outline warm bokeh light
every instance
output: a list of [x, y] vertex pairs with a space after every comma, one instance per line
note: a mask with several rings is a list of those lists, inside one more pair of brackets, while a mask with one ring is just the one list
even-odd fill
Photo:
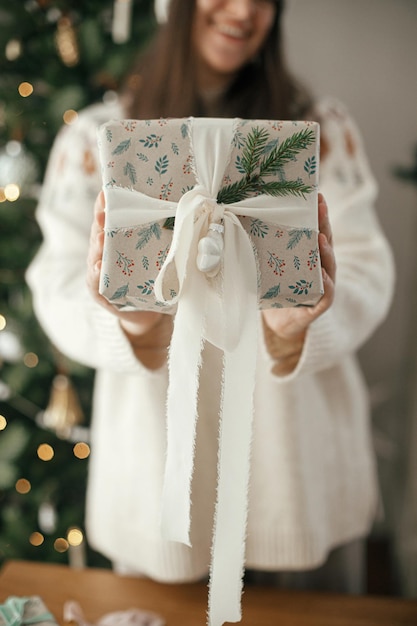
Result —
[[32, 84], [28, 82], [21, 82], [18, 88], [19, 94], [23, 97], [27, 97], [31, 95], [33, 93], [34, 89]]
[[74, 110], [73, 109], [69, 109], [64, 112], [63, 116], [63, 120], [65, 124], [70, 125], [77, 121], [78, 117], [78, 113]]
[[5, 202], [7, 199], [5, 194], [5, 190], [4, 187], [0, 187], [0, 203]]
[[6, 418], [2, 415], [0, 415], [0, 431], [5, 429], [7, 426], [7, 422]]
[[37, 454], [39, 458], [43, 461], [50, 461], [54, 456], [54, 451], [53, 447], [48, 444], [44, 443], [39, 445], [37, 450]]
[[36, 531], [31, 534], [29, 538], [29, 542], [34, 546], [37, 547], [41, 545], [44, 541], [44, 537], [41, 533]]
[[3, 330], [6, 326], [6, 318], [2, 315], [0, 313], [0, 331]]
[[15, 201], [19, 198], [20, 194], [20, 190], [19, 185], [18, 185], [14, 183], [8, 183], [4, 188], [4, 193], [5, 199], [11, 202]]
[[82, 442], [76, 443], [73, 449], [74, 456], [75, 456], [80, 459], [85, 459], [89, 456], [90, 452], [90, 448], [87, 443]]
[[57, 552], [62, 553], [67, 551], [69, 547], [69, 545], [66, 539], [64, 538], [57, 538], [54, 543], [54, 548]]
[[84, 537], [82, 531], [78, 528], [73, 527], [69, 530], [67, 534], [67, 539], [70, 546], [77, 546], [81, 545], [84, 539]]
[[21, 494], [25, 494], [29, 493], [31, 489], [31, 485], [29, 481], [27, 479], [21, 478], [22, 479], [18, 479], [15, 485], [15, 488], [17, 492]]
[[16, 39], [12, 39], [6, 44], [5, 51], [5, 55], [8, 61], [13, 61], [20, 57], [22, 52], [22, 45], [20, 41]]
[[23, 360], [24, 364], [29, 368], [33, 368], [37, 366], [39, 362], [39, 358], [38, 357], [35, 353], [31, 352], [24, 354]]

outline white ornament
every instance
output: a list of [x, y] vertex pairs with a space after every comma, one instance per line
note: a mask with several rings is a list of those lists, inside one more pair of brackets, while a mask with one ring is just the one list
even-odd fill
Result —
[[124, 44], [129, 40], [131, 32], [132, 10], [132, 0], [115, 0], [113, 10], [112, 33], [113, 41], [118, 44]]
[[168, 18], [168, 12], [169, 8], [170, 0], [155, 0], [154, 5], [154, 9], [156, 18], [158, 23], [162, 24], [166, 22]]
[[209, 227], [207, 235], [201, 239], [198, 244], [198, 252], [196, 261], [198, 269], [210, 277], [214, 277], [218, 273], [222, 259], [224, 246], [223, 236], [224, 228], [222, 225], [213, 223]]

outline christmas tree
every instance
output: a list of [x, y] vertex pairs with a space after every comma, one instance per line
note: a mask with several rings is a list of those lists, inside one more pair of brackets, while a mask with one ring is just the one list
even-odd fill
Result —
[[59, 127], [74, 122], [78, 110], [118, 89], [133, 59], [148, 40], [154, 28], [153, 2], [148, 0], [26, 0], [19, 2], [0, 0], [0, 361], [0, 563], [12, 558], [81, 563], [86, 555], [88, 565], [107, 565], [106, 560], [92, 551], [86, 542], [83, 531], [85, 490], [89, 448], [88, 441], [91, 390], [94, 372], [59, 355], [41, 329], [33, 313], [30, 293], [25, 282], [25, 271], [42, 239], [34, 214], [49, 152]]

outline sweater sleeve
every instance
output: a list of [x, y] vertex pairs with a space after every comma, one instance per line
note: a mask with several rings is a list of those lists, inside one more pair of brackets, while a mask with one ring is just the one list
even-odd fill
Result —
[[36, 215], [43, 237], [40, 249], [27, 270], [26, 279], [32, 292], [34, 310], [42, 326], [52, 342], [62, 353], [74, 360], [94, 368], [116, 370], [120, 372], [138, 371], [145, 368], [136, 358], [117, 318], [94, 301], [88, 290], [86, 282], [87, 257], [94, 204], [97, 195], [101, 188], [101, 180], [96, 133], [98, 125], [108, 119], [116, 117], [118, 112], [115, 106], [95, 105], [81, 113], [75, 125], [62, 128], [52, 147]]
[[326, 101], [319, 104], [318, 113], [320, 118], [322, 134], [320, 188], [327, 202], [333, 235], [336, 266], [335, 298], [331, 307], [310, 326], [298, 365], [288, 376], [281, 377], [281, 381], [332, 367], [347, 355], [355, 353], [369, 338], [386, 317], [392, 300], [395, 280], [394, 260], [390, 246], [381, 228], [375, 208], [377, 193], [377, 184], [370, 170], [359, 131], [342, 104], [334, 101]]

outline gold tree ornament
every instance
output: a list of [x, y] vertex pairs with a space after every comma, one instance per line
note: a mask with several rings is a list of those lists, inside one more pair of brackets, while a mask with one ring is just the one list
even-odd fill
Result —
[[73, 428], [84, 421], [84, 417], [82, 409], [75, 390], [68, 376], [63, 374], [58, 374], [53, 379], [49, 401], [48, 405], [42, 415], [42, 426], [54, 430], [60, 438], [68, 438]]
[[55, 35], [55, 42], [58, 53], [63, 63], [68, 67], [73, 67], [78, 64], [80, 56], [78, 42], [75, 29], [72, 20], [67, 16], [62, 16], [57, 23], [57, 29]]

